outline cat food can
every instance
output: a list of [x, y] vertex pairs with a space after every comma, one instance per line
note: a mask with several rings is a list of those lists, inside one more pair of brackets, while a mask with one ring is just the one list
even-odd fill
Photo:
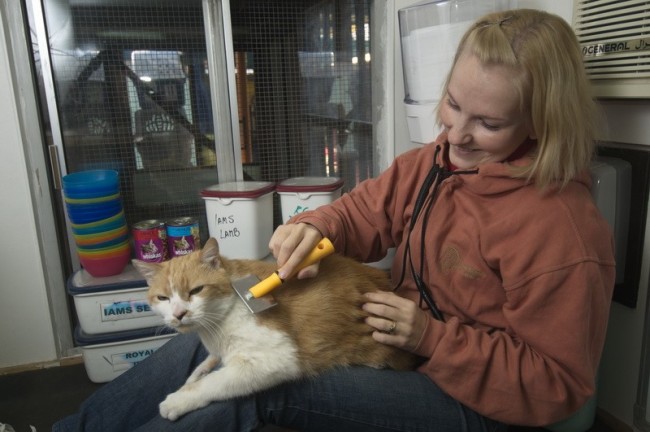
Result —
[[141, 221], [133, 225], [132, 232], [134, 243], [135, 255], [137, 259], [147, 262], [161, 262], [168, 259], [167, 242], [167, 234], [164, 221], [152, 219]]
[[166, 222], [168, 248], [170, 259], [179, 256], [186, 255], [197, 249], [200, 249], [200, 240], [198, 219], [190, 217], [181, 217]]

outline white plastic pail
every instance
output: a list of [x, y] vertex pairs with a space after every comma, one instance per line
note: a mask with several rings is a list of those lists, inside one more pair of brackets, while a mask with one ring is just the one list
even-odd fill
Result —
[[282, 181], [277, 185], [276, 190], [280, 197], [282, 216], [282, 221], [286, 222], [293, 216], [308, 210], [312, 210], [322, 205], [330, 203], [341, 196], [343, 184], [343, 179], [332, 177], [295, 177]]
[[209, 234], [218, 241], [221, 254], [228, 258], [239, 259], [261, 259], [269, 254], [268, 244], [273, 231], [273, 199], [274, 183], [264, 182], [241, 181], [217, 184], [202, 190], [201, 194], [205, 202]]

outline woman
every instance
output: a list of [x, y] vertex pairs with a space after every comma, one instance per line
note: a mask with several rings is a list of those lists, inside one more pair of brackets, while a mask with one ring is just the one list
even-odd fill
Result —
[[[370, 293], [363, 308], [374, 315], [366, 320], [377, 342], [396, 346], [428, 358], [416, 373], [354, 368], [329, 372], [312, 380], [287, 384], [250, 398], [213, 404], [171, 423], [158, 418], [152, 404], [135, 404], [134, 397], [160, 400], [181, 383], [205, 354], [197, 340], [176, 336], [144, 364], [123, 375], [85, 403], [81, 413], [61, 423], [61, 427], [84, 424], [87, 430], [99, 430], [101, 421], [126, 430], [250, 430], [266, 422], [301, 430], [361, 430], [484, 431], [503, 430], [506, 424], [546, 425], [571, 415], [591, 396], [604, 338], [615, 273], [612, 242], [608, 227], [591, 200], [588, 168], [593, 149], [595, 111], [576, 38], [567, 23], [554, 15], [532, 10], [514, 10], [486, 16], [475, 23], [462, 38], [437, 113], [444, 131], [433, 144], [400, 155], [384, 173], [363, 183], [332, 204], [299, 215], [275, 231], [269, 245], [280, 266], [280, 275], [289, 274], [321, 237], [329, 236], [338, 251], [366, 262], [380, 259], [389, 248], [397, 248], [392, 270], [395, 293]], [[300, 271], [298, 278], [317, 275], [317, 264]], [[120, 401], [116, 412], [106, 408], [110, 399]], [[140, 384], [151, 390], [136, 390]]]

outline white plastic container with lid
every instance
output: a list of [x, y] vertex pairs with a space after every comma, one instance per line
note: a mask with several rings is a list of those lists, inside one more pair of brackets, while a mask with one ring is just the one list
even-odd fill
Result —
[[283, 222], [287, 221], [293, 216], [308, 210], [312, 210], [322, 205], [331, 203], [336, 199], [340, 197], [343, 185], [343, 179], [332, 177], [294, 177], [283, 181], [278, 184], [275, 191], [280, 195], [282, 215]]
[[273, 233], [273, 192], [276, 184], [269, 182], [241, 181], [217, 184], [202, 190], [201, 194], [205, 202], [209, 234], [218, 241], [220, 248], [220, 253], [231, 259], [261, 259], [269, 255], [268, 243]]
[[164, 327], [150, 328], [103, 334], [99, 335], [87, 335], [78, 326], [74, 333], [75, 344], [81, 348], [85, 369], [90, 380], [96, 383], [102, 383], [110, 381], [146, 358], [177, 334]]
[[76, 272], [68, 279], [67, 286], [68, 293], [73, 296], [75, 307], [81, 328], [84, 333], [91, 335], [152, 327], [164, 324], [162, 318], [150, 308], [147, 298], [148, 287], [146, 281], [132, 265], [128, 264], [122, 274], [105, 277], [94, 277], [83, 269]]

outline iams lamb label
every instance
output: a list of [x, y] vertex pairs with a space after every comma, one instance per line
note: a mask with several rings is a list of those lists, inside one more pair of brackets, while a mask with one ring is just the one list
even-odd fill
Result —
[[103, 304], [101, 304], [101, 310], [102, 314], [101, 319], [104, 322], [136, 318], [140, 318], [142, 317], [156, 315], [146, 300], [123, 301]]
[[151, 262], [161, 262], [168, 259], [167, 240], [167, 234], [164, 221], [152, 219], [139, 222], [133, 225], [132, 230], [136, 258], [142, 261]]
[[200, 249], [200, 240], [198, 219], [190, 217], [182, 217], [171, 220], [166, 223], [167, 236], [169, 256], [171, 258], [188, 254], [196, 249]]

